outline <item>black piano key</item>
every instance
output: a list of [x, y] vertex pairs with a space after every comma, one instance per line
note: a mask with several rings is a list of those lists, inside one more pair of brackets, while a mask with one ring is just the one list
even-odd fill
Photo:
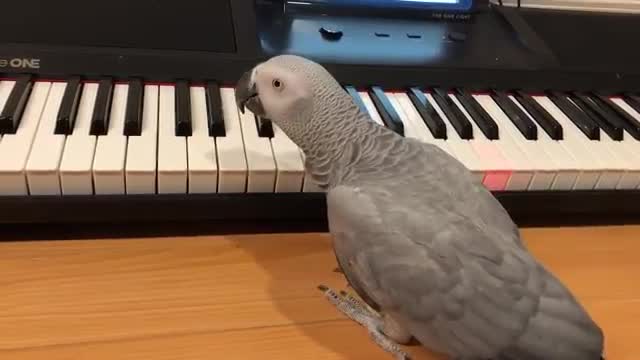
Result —
[[563, 140], [563, 129], [560, 123], [556, 120], [534, 99], [529, 95], [521, 91], [517, 91], [513, 94], [516, 99], [543, 130], [548, 134], [551, 139], [558, 140]]
[[176, 110], [175, 119], [175, 136], [192, 136], [191, 104], [189, 84], [185, 81], [177, 81], [175, 89], [175, 112]]
[[626, 94], [624, 94], [622, 98], [625, 102], [637, 112], [640, 113], [640, 95]]
[[126, 136], [140, 136], [142, 128], [143, 100], [144, 88], [141, 80], [137, 79], [132, 79], [129, 83], [128, 89], [126, 110], [125, 117], [125, 122], [123, 134]]
[[94, 109], [91, 122], [90, 134], [95, 136], [106, 135], [108, 130], [110, 111], [113, 92], [113, 80], [106, 78], [108, 79], [102, 79], [99, 83]]
[[421, 90], [417, 88], [413, 87], [408, 90], [408, 96], [411, 101], [435, 139], [447, 139], [446, 125], [443, 120]]
[[461, 89], [457, 89], [455, 96], [460, 102], [478, 126], [487, 139], [494, 140], [499, 139], [499, 129], [496, 123], [470, 93]]
[[583, 112], [574, 103], [570, 101], [566, 95], [558, 91], [552, 91], [547, 94], [549, 98], [578, 128], [591, 140], [600, 140], [600, 129], [596, 123], [595, 123]]
[[80, 77], [73, 77], [68, 80], [59, 110], [57, 115], [54, 133], [56, 134], [71, 135], [74, 128], [80, 97], [82, 89], [82, 85]]
[[206, 86], [207, 115], [208, 119], [208, 132], [210, 137], [222, 137], [226, 136], [226, 132], [223, 113], [220, 91], [218, 84], [214, 82], [209, 82]]
[[377, 86], [373, 86], [369, 91], [369, 94], [373, 102], [385, 125], [393, 131], [403, 136], [404, 136], [404, 126], [399, 116], [386, 96], [381, 88]]
[[634, 138], [640, 140], [640, 121], [636, 120], [633, 116], [619, 106], [606, 96], [596, 94], [596, 96], [604, 106], [608, 107], [611, 111], [615, 112], [622, 121], [623, 121], [625, 130]]
[[462, 139], [473, 139], [473, 127], [466, 117], [449, 96], [446, 91], [438, 88], [434, 88], [432, 94], [433, 98], [444, 113], [453, 127], [460, 137]]
[[606, 118], [599, 108], [592, 103], [588, 97], [583, 94], [574, 93], [570, 95], [570, 99], [594, 122], [598, 125], [598, 127], [608, 135], [612, 139], [618, 141], [622, 140], [623, 136], [623, 131], [622, 127], [615, 126], [609, 121]]
[[259, 137], [263, 137], [272, 138], [274, 137], [274, 133], [271, 120], [259, 117], [254, 115], [254, 117], [256, 122], [256, 126], [258, 133]]
[[529, 140], [537, 140], [537, 128], [530, 118], [512, 101], [506, 93], [502, 91], [494, 90], [491, 95], [494, 100], [499, 106], [524, 137]]
[[368, 110], [365, 105], [360, 96], [357, 90], [352, 86], [345, 86], [345, 89], [347, 92], [353, 99], [355, 103], [363, 113], [368, 114]]
[[0, 134], [15, 134], [18, 128], [19, 124], [33, 85], [31, 75], [24, 76], [21, 76], [16, 82], [5, 104], [4, 108], [0, 114]]

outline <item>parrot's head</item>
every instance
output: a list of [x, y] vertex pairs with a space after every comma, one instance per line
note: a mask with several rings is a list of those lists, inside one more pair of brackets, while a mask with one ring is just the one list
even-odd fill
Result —
[[295, 55], [278, 55], [258, 64], [243, 74], [236, 85], [235, 91], [236, 103], [242, 113], [247, 109], [257, 116], [271, 120], [299, 145], [303, 142], [308, 141], [309, 134], [319, 135], [320, 129], [327, 127], [327, 122], [336, 117], [328, 116], [334, 111], [340, 111], [340, 103], [337, 99], [346, 99], [347, 93], [327, 70], [319, 64], [306, 58]]

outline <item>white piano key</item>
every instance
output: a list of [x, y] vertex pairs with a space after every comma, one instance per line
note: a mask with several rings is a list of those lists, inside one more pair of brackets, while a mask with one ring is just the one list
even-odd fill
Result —
[[473, 133], [473, 139], [468, 140], [477, 157], [483, 161], [483, 166], [485, 169], [485, 176], [482, 183], [490, 190], [502, 191], [507, 189], [508, 184], [512, 186], [509, 190], [513, 190], [513, 184], [522, 186], [521, 190], [525, 189], [528, 179], [525, 181], [511, 181], [513, 171], [519, 169], [515, 161], [512, 161], [508, 153], [503, 151], [499, 141], [492, 141], [485, 136], [467, 110], [453, 94], [448, 94], [449, 97], [471, 124]]
[[128, 84], [116, 84], [114, 87], [108, 126], [106, 135], [98, 136], [96, 145], [95, 156], [92, 170], [96, 195], [117, 194], [125, 194], [125, 163], [126, 157], [127, 137], [123, 134], [125, 121], [128, 90]]
[[374, 121], [380, 125], [385, 126], [380, 115], [379, 115], [373, 102], [367, 92], [366, 92], [361, 91], [357, 93], [360, 95], [361, 99], [368, 111], [373, 121]]
[[602, 150], [601, 145], [598, 141], [593, 141], [587, 138], [577, 126], [565, 115], [563, 111], [559, 108], [547, 96], [532, 96], [547, 112], [559, 122], [563, 128], [563, 143], [574, 155], [580, 162], [580, 167], [583, 169], [573, 189], [591, 189], [593, 174], [599, 174], [593, 189], [614, 189], [619, 182], [622, 174], [605, 155]]
[[[531, 115], [520, 103], [520, 102], [511, 95], [508, 97], [532, 122], [537, 127], [538, 139], [534, 142], [538, 144], [540, 151], [544, 151], [557, 165], [556, 176], [551, 186], [550, 190], [569, 190], [573, 189], [578, 180], [580, 172], [580, 165], [575, 159], [563, 146], [561, 141], [552, 139], [540, 125], [536, 121]], [[593, 174], [586, 174], [585, 180], [590, 180], [594, 179]]]
[[67, 138], [60, 166], [60, 174], [62, 195], [92, 195], [94, 192], [92, 174], [92, 168], [94, 157], [96, 140], [96, 136], [90, 135], [91, 120], [97, 95], [98, 83], [88, 83], [83, 85], [80, 101], [78, 107], [74, 128], [71, 134]]
[[[49, 93], [51, 86], [51, 82], [36, 82], [33, 87], [18, 128], [15, 134], [5, 134], [0, 143], [0, 195], [14, 195], [23, 196], [29, 194], [25, 173], [26, 165], [31, 148]], [[3, 96], [0, 82], [0, 104]]]
[[[619, 152], [624, 155], [624, 160], [627, 161], [630, 171], [624, 174], [617, 186], [617, 189], [631, 189], [640, 187], [640, 180], [638, 177], [638, 167], [640, 167], [640, 142], [634, 138], [626, 131], [624, 130], [623, 139], [620, 143], [626, 150]], [[622, 98], [612, 97], [610, 100], [637, 121], [640, 121], [640, 113], [626, 103]]]
[[447, 143], [456, 155], [456, 158], [468, 168], [475, 176], [478, 182], [483, 183], [486, 168], [483, 165], [483, 161], [477, 157], [469, 141], [460, 137], [443, 111], [430, 93], [424, 93], [427, 99], [441, 118], [445, 124], [447, 135]]
[[218, 193], [238, 193], [245, 192], [247, 180], [247, 163], [238, 108], [235, 101], [235, 92], [233, 88], [224, 87], [220, 88], [225, 130], [226, 136], [216, 138], [216, 148], [218, 163], [219, 178], [218, 181]]
[[240, 114], [240, 121], [242, 128], [242, 134], [244, 141], [248, 169], [247, 192], [274, 192], [276, 173], [276, 166], [269, 138], [259, 136], [254, 115], [251, 111], [246, 110], [244, 114]]
[[187, 179], [188, 173], [186, 137], [178, 136], [175, 135], [175, 87], [170, 85], [160, 85], [159, 104], [158, 145], [158, 193], [187, 193]]
[[527, 140], [519, 131], [494, 100], [488, 95], [473, 95], [497, 124], [500, 130], [500, 141], [513, 150], [510, 154], [518, 157], [517, 164], [525, 164], [526, 168], [533, 172], [533, 174], [528, 186], [527, 190], [548, 190], [550, 189], [556, 175], [558, 166], [549, 159], [547, 154], [536, 147], [535, 142]]
[[60, 107], [66, 86], [66, 82], [58, 82], [52, 84], [48, 98], [35, 137], [26, 167], [28, 186], [31, 195], [61, 195], [61, 190], [59, 172], [59, 166], [65, 143], [66, 135], [58, 134], [54, 133], [57, 115]]
[[145, 85], [144, 89], [143, 102], [141, 131], [139, 136], [129, 136], [128, 139], [126, 164], [125, 165], [125, 176], [126, 190], [127, 194], [154, 194], [156, 190], [157, 154], [158, 119], [159, 115], [158, 107], [159, 99], [159, 87], [156, 85]]
[[187, 138], [188, 151], [189, 193], [216, 193], [217, 189], [218, 174], [215, 138], [210, 136], [208, 132], [206, 95], [204, 87], [190, 87], [192, 126], [192, 136]]
[[305, 171], [300, 149], [275, 123], [272, 123], [274, 136], [271, 140], [271, 144], [276, 165], [277, 174], [275, 188], [275, 193], [288, 192], [300, 192], [302, 189]]

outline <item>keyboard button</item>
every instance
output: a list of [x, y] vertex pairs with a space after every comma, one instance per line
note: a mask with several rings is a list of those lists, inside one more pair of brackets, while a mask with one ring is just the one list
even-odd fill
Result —
[[240, 115], [240, 123], [242, 127], [242, 136], [244, 140], [245, 152], [247, 160], [248, 175], [247, 184], [247, 192], [251, 193], [258, 192], [274, 192], [276, 173], [276, 167], [269, 137], [259, 136], [255, 115], [250, 111], [245, 111], [245, 113]]
[[372, 100], [367, 92], [360, 92], [358, 93], [372, 121], [373, 121], [382, 126], [386, 126], [385, 125]]
[[596, 94], [592, 98], [607, 115], [607, 117], [614, 119], [613, 121], [625, 130], [633, 137], [640, 140], [640, 124], [637, 120], [610, 98], [606, 96]]
[[493, 99], [498, 105], [513, 124], [524, 137], [526, 140], [536, 140], [538, 137], [537, 128], [531, 119], [530, 119], [512, 102], [506, 92], [494, 90], [491, 95]]
[[512, 97], [512, 100], [520, 105], [526, 112], [545, 132], [552, 140], [561, 140], [563, 137], [563, 130], [559, 123], [537, 102], [528, 94], [521, 91], [516, 91]]
[[191, 105], [190, 92], [188, 83], [185, 81], [177, 81], [175, 88], [175, 97], [176, 101], [175, 108], [176, 112], [175, 117], [175, 136], [192, 136]]
[[[25, 170], [27, 162], [43, 110], [46, 104], [51, 86], [51, 82], [35, 82], [18, 128], [15, 134], [7, 134], [3, 136], [0, 142], [0, 195], [13, 195], [24, 196], [29, 194], [28, 188], [25, 176]], [[0, 103], [2, 102], [4, 85], [0, 82]]]
[[595, 123], [581, 111], [574, 102], [573, 103], [567, 95], [556, 91], [553, 91], [548, 94], [549, 99], [553, 102], [555, 106], [559, 108], [563, 113], [567, 114], [567, 118], [578, 127], [589, 140], [600, 140], [600, 130], [596, 123]]
[[157, 181], [158, 193], [163, 194], [187, 194], [187, 178], [188, 174], [187, 157], [187, 145], [186, 136], [177, 136], [176, 103], [176, 88], [171, 85], [161, 85], [159, 89], [159, 110], [158, 133], [158, 177]]
[[628, 125], [627, 131], [636, 139], [640, 140], [640, 112], [637, 111], [624, 100], [618, 97], [614, 97], [610, 98], [606, 98], [612, 108], [625, 119]]
[[607, 114], [603, 112], [598, 105], [593, 102], [591, 98], [583, 94], [573, 94], [570, 98], [590, 119], [612, 139], [617, 140], [622, 140], [622, 127], [616, 124], [607, 118]]
[[220, 89], [217, 83], [213, 82], [209, 82], [206, 86], [207, 114], [209, 137], [225, 137], [225, 129], [221, 98], [220, 93]]
[[140, 136], [129, 136], [128, 139], [125, 170], [125, 182], [127, 194], [156, 194], [157, 151], [158, 147], [159, 96], [159, 87], [156, 85], [145, 85], [143, 91], [142, 118]]
[[124, 136], [140, 136], [142, 127], [143, 96], [144, 94], [142, 81], [138, 79], [134, 79], [129, 82], [126, 110], [124, 132]]
[[623, 97], [624, 101], [628, 103], [629, 106], [633, 108], [636, 112], [640, 113], [640, 95], [626, 94], [624, 94]]
[[17, 129], [32, 88], [33, 84], [31, 75], [21, 76], [16, 82], [0, 114], [0, 134], [14, 134]]
[[[92, 166], [94, 159], [96, 140], [96, 136], [90, 135], [91, 119], [96, 100], [98, 85], [97, 83], [88, 83], [83, 86], [82, 93], [77, 106], [77, 114], [75, 124], [71, 132], [67, 137], [63, 152], [60, 168], [61, 191], [63, 195], [94, 195], [92, 172]], [[65, 91], [65, 97], [71, 92]], [[58, 116], [58, 125], [60, 119]]]
[[223, 193], [241, 193], [246, 191], [247, 175], [247, 163], [238, 108], [235, 101], [235, 91], [231, 88], [225, 87], [221, 89], [221, 98], [226, 136], [216, 138], [216, 143], [219, 173], [218, 188], [218, 192]]
[[461, 110], [463, 109], [467, 112], [466, 116], [471, 122], [476, 124], [478, 127], [472, 130], [475, 135], [479, 129], [484, 134], [483, 138], [490, 140], [494, 140], [499, 139], [499, 130], [497, 125], [486, 112], [477, 102], [471, 94], [464, 90], [458, 89], [455, 94], [450, 95], [453, 99], [455, 98], [462, 105]]
[[73, 131], [75, 125], [78, 108], [78, 104], [80, 99], [80, 95], [82, 91], [82, 84], [79, 77], [72, 77], [68, 82], [66, 87], [61, 106], [58, 113], [55, 130], [55, 134], [59, 134], [70, 135]]
[[369, 91], [370, 97], [380, 117], [386, 126], [393, 131], [403, 136], [404, 136], [404, 130], [403, 125], [397, 113], [394, 109], [390, 102], [385, 93], [381, 88], [377, 86], [373, 86]]
[[271, 120], [263, 118], [256, 116], [254, 116], [255, 124], [257, 131], [259, 137], [268, 138], [273, 138], [274, 134], [274, 132]]
[[[4, 80], [6, 81], [0, 81], [0, 109], [4, 109], [15, 85], [16, 81], [8, 81]], [[1, 138], [2, 134], [0, 131], [0, 136]]]
[[102, 135], [106, 135], [109, 124], [109, 112], [111, 107], [113, 88], [113, 81], [110, 79], [102, 79], [99, 83], [96, 103], [92, 117], [91, 128], [90, 134], [95, 136]]
[[346, 86], [345, 89], [351, 96], [354, 102], [360, 109], [363, 113], [367, 113], [367, 109], [359, 95], [357, 90], [354, 87], [350, 86]]
[[217, 189], [218, 174], [216, 153], [215, 148], [215, 138], [210, 136], [208, 123], [206, 91], [204, 87], [190, 87], [192, 126], [192, 135], [187, 138], [188, 149], [187, 150], [189, 174], [188, 172], [189, 193], [215, 193]]
[[271, 139], [271, 144], [276, 165], [277, 177], [276, 175], [275, 193], [292, 192], [298, 192], [302, 191], [305, 172], [304, 165], [300, 149], [277, 125], [273, 124], [274, 135]]
[[93, 176], [95, 191], [95, 195], [120, 194], [125, 194], [125, 165], [127, 141], [127, 137], [123, 135], [124, 129], [128, 88], [128, 84], [116, 84], [114, 88], [111, 108], [110, 113], [109, 126], [105, 135], [97, 137], [96, 149], [93, 167]]
[[427, 99], [424, 93], [419, 88], [411, 87], [407, 93], [409, 99], [425, 124], [435, 139], [447, 139], [446, 125], [435, 109]]
[[[468, 140], [473, 138], [473, 129], [470, 122], [467, 119], [453, 102], [451, 98], [448, 96], [447, 92], [436, 87], [429, 96], [435, 101], [442, 113], [446, 118], [445, 122], [449, 122], [457, 133], [460, 139]], [[447, 136], [451, 136], [449, 132]]]
[[59, 172], [59, 166], [65, 143], [66, 137], [64, 134], [55, 134], [54, 130], [57, 116], [67, 84], [62, 82], [52, 84], [47, 101], [42, 114], [40, 122], [33, 144], [26, 167], [27, 178], [30, 194], [35, 196], [44, 195], [61, 195], [61, 190]]

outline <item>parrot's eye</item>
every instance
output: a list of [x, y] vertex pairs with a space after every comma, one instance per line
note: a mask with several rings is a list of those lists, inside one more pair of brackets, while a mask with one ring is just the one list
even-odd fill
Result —
[[281, 89], [283, 86], [282, 82], [280, 80], [276, 79], [275, 78], [272, 82], [273, 87], [277, 89]]

